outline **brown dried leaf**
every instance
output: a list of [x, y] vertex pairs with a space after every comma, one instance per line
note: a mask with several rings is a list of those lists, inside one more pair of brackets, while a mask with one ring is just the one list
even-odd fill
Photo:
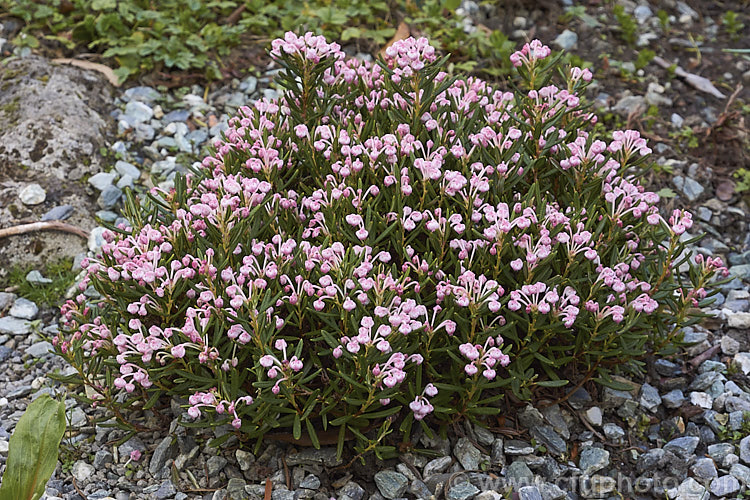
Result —
[[102, 73], [113, 86], [119, 87], [120, 83], [118, 78], [110, 67], [97, 63], [82, 60], [66, 58], [53, 59], [53, 62], [61, 64], [68, 64], [85, 69], [92, 70]]
[[405, 23], [401, 22], [398, 27], [396, 32], [392, 38], [383, 46], [379, 52], [379, 56], [384, 56], [386, 49], [398, 41], [406, 39], [410, 36], [410, 30], [409, 26]]
[[730, 201], [735, 192], [735, 184], [730, 180], [725, 180], [716, 185], [716, 195], [719, 200], [726, 202]]

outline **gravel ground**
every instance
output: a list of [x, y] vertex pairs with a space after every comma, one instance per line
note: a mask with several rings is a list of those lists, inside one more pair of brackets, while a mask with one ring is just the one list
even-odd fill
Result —
[[[593, 35], [617, 33], [618, 27], [597, 1], [584, 6], [598, 27], [581, 15], [561, 24], [552, 22], [565, 14], [566, 2], [542, 2], [535, 8], [524, 8], [521, 2], [507, 10], [464, 2], [462, 8], [472, 19], [466, 30], [482, 25], [502, 28], [517, 41], [534, 34], [601, 66], [600, 54], [610, 54], [604, 76], [589, 95], [605, 123], [617, 121], [640, 129], [650, 137], [657, 167], [650, 182], [675, 193], [668, 205], [689, 207], [697, 216], [693, 234], [707, 233], [694, 249], [726, 259], [735, 278], [723, 286], [703, 325], [685, 329], [686, 346], [669, 358], [646, 356], [646, 375], [619, 380], [632, 389], [616, 391], [587, 383], [562, 403], [540, 398], [531, 405], [507, 401], [507, 411], [487, 428], [468, 425], [453, 428], [446, 440], [417, 434], [414, 447], [429, 450], [428, 454], [406, 453], [388, 462], [337, 462], [335, 448], [312, 449], [270, 440], [255, 455], [233, 437], [217, 450], [209, 443], [228, 429], [198, 432], [177, 426], [183, 411], [178, 401], [152, 411], [136, 412], [130, 417], [148, 430], [129, 438], [124, 431], [103, 425], [110, 415], [82, 405], [66, 394], [70, 432], [63, 440], [59, 465], [47, 489], [47, 499], [242, 499], [247, 498], [372, 500], [401, 498], [498, 499], [511, 488], [519, 499], [602, 498], [667, 498], [684, 500], [741, 497], [750, 481], [750, 240], [747, 202], [734, 189], [731, 173], [747, 165], [741, 114], [727, 104], [733, 91], [750, 78], [748, 61], [722, 53], [721, 17], [714, 6], [665, 1], [648, 4], [618, 1], [640, 24], [638, 46], [649, 47], [669, 62], [709, 77], [724, 98], [699, 90], [653, 63], [628, 75], [613, 60], [638, 50], [620, 48], [614, 35], [603, 39]], [[98, 222], [117, 222], [125, 187], [142, 192], [153, 186], [170, 187], [175, 175], [201, 156], [204, 147], [225, 129], [228, 117], [255, 98], [277, 96], [270, 84], [275, 68], [270, 67], [258, 77], [251, 76], [207, 89], [198, 85], [163, 93], [143, 85], [116, 92], [110, 107], [116, 136], [108, 145], [110, 165], [87, 179]], [[0, 292], [0, 472], [4, 467], [10, 434], [28, 403], [43, 393], [64, 394], [66, 389], [50, 379], [49, 373], [66, 373], [70, 368], [52, 354], [44, 338], [56, 332], [56, 314], [12, 293]], [[700, 42], [704, 60], [695, 67], [681, 43], [691, 37]], [[70, 212], [65, 205], [39, 204], [48, 218], [65, 218]], [[31, 207], [43, 196], [34, 188], [21, 187], [20, 202]], [[672, 14], [670, 34], [662, 33], [656, 13], [661, 8]], [[685, 126], [701, 138], [697, 149], [684, 146]], [[101, 244], [101, 227], [93, 229], [87, 246], [93, 254]], [[45, 279], [37, 273], [28, 275], [29, 281]], [[742, 3], [723, 7], [741, 12]], [[741, 91], [734, 98], [737, 104], [747, 96]], [[142, 453], [138, 461], [130, 457], [134, 449]]]

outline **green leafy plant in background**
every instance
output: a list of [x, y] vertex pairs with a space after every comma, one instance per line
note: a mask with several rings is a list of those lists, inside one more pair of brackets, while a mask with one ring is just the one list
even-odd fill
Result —
[[740, 21], [737, 13], [730, 10], [725, 13], [722, 19], [722, 23], [730, 37], [734, 41], [740, 40], [739, 39], [740, 32], [745, 28], [745, 24]]
[[457, 61], [456, 69], [463, 71], [477, 69], [488, 75], [508, 74], [507, 58], [512, 46], [503, 33], [478, 31], [468, 34], [463, 31], [462, 18], [454, 12], [459, 3], [454, 0], [430, 0], [416, 4], [400, 0], [314, 0], [302, 3], [297, 0], [250, 0], [243, 2], [235, 0], [161, 0], [157, 2], [146, 0], [0, 0], [0, 9], [22, 20], [26, 26], [12, 42], [19, 47], [39, 48], [42, 40], [59, 43], [69, 50], [97, 51], [115, 67], [115, 74], [122, 80], [154, 69], [200, 71], [207, 80], [222, 79], [222, 72], [232, 48], [249, 41], [266, 41], [282, 35], [286, 30], [309, 30], [346, 43], [355, 43], [361, 51], [374, 53], [394, 35], [399, 21], [406, 15], [414, 29], [442, 40], [443, 50], [454, 53]]
[[43, 495], [48, 481], [56, 467], [59, 447], [65, 430], [65, 405], [44, 394], [31, 403], [19, 421], [10, 440], [7, 464], [0, 486], [0, 500], [37, 500]]
[[613, 13], [620, 29], [620, 36], [629, 46], [635, 46], [637, 38], [637, 24], [633, 17], [625, 12], [624, 7], [618, 4], [613, 7]]

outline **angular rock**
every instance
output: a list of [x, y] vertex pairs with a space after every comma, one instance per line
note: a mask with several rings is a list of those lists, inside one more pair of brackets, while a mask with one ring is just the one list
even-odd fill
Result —
[[691, 457], [695, 451], [700, 441], [699, 437], [691, 436], [684, 436], [671, 440], [663, 446], [664, 451], [671, 452], [678, 456], [686, 459]]
[[740, 491], [740, 483], [737, 478], [731, 475], [726, 475], [724, 476], [715, 478], [710, 484], [709, 488], [712, 494], [718, 497], [727, 497]]
[[20, 319], [33, 320], [37, 316], [39, 309], [35, 303], [25, 298], [17, 298], [15, 301], [9, 312], [10, 316]]
[[374, 480], [378, 489], [383, 496], [388, 499], [394, 499], [402, 497], [408, 486], [408, 479], [403, 474], [390, 470], [384, 470], [377, 472], [374, 476]]
[[610, 454], [608, 451], [601, 448], [593, 447], [588, 447], [581, 451], [579, 462], [579, 466], [582, 470], [584, 475], [590, 475], [603, 469], [608, 466], [610, 462], [609, 458]]
[[641, 388], [640, 397], [639, 401], [641, 406], [654, 413], [658, 407], [662, 402], [661, 398], [657, 389], [649, 384], [644, 383]]
[[74, 207], [72, 205], [67, 204], [63, 205], [57, 206], [44, 213], [40, 219], [41, 221], [66, 220], [71, 216], [74, 211]]
[[91, 476], [95, 473], [94, 467], [82, 460], [79, 460], [74, 463], [71, 469], [71, 473], [76, 480], [80, 483], [86, 483]]
[[422, 475], [426, 478], [434, 474], [438, 473], [442, 473], [446, 471], [453, 461], [451, 457], [446, 456], [434, 459], [427, 463], [424, 467]]
[[680, 484], [680, 485], [677, 489], [677, 500], [707, 500], [710, 496], [705, 487], [704, 487], [693, 478], [688, 478]]
[[173, 459], [177, 456], [178, 450], [177, 443], [170, 435], [161, 440], [154, 451], [149, 464], [149, 472], [153, 475], [155, 475], [162, 470], [168, 460]]
[[473, 497], [481, 491], [470, 482], [466, 481], [458, 484], [450, 488], [447, 496], [448, 500], [467, 500]]
[[7, 316], [0, 318], [0, 334], [17, 335], [27, 335], [31, 330], [31, 323], [28, 321]]
[[551, 426], [544, 424], [530, 428], [530, 433], [536, 440], [545, 445], [550, 453], [557, 456], [564, 455], [567, 451], [567, 445], [564, 439], [558, 434], [555, 431]]
[[107, 187], [112, 185], [117, 177], [117, 174], [112, 172], [108, 173], [104, 172], [99, 172], [88, 179], [89, 184], [91, 184], [96, 190], [102, 191]]
[[536, 486], [523, 486], [518, 491], [518, 496], [519, 500], [543, 500], [541, 493]]
[[510, 455], [528, 455], [534, 453], [534, 447], [527, 442], [519, 440], [506, 440], [504, 446], [505, 454]]

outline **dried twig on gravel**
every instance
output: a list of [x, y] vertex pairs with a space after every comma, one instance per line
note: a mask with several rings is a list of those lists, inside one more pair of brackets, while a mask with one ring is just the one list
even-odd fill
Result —
[[50, 230], [62, 231], [77, 235], [88, 240], [89, 236], [89, 232], [75, 226], [65, 223], [57, 221], [45, 221], [19, 225], [3, 229], [0, 229], [0, 239], [5, 237], [19, 235], [37, 231]]

